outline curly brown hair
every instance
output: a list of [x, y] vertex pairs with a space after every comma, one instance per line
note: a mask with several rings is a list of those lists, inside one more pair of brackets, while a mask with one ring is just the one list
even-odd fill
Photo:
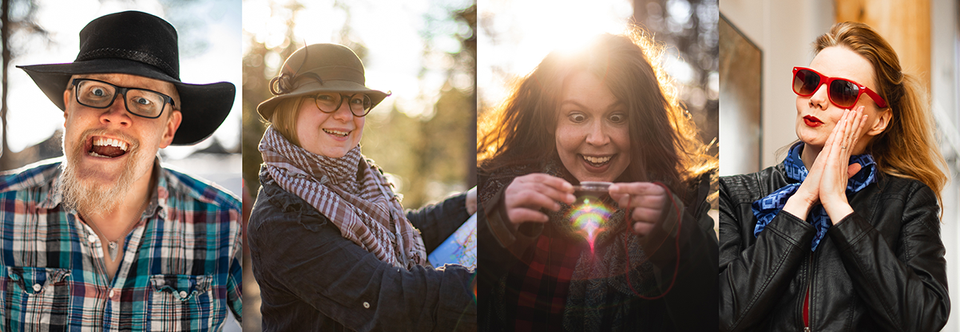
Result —
[[586, 71], [601, 79], [614, 95], [628, 110], [628, 130], [634, 151], [629, 165], [617, 182], [660, 181], [686, 200], [691, 192], [691, 187], [703, 176], [717, 169], [717, 157], [706, 154], [709, 146], [700, 140], [698, 129], [689, 115], [680, 105], [677, 90], [659, 64], [664, 48], [656, 44], [637, 27], [622, 35], [602, 34], [596, 37], [586, 46], [571, 53], [553, 51], [546, 56], [533, 72], [522, 79], [512, 90], [511, 96], [498, 108], [481, 115], [478, 121], [477, 167], [481, 173], [491, 174], [506, 167], [537, 164], [549, 158], [557, 158], [555, 131], [561, 90], [565, 79], [579, 71]]

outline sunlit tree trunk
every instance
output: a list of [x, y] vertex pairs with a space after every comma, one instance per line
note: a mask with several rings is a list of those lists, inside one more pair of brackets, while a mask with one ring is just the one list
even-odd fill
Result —
[[2, 144], [0, 148], [0, 169], [8, 169], [10, 156], [7, 141], [8, 130], [7, 129], [7, 118], [8, 110], [7, 103], [8, 81], [8, 68], [11, 56], [8, 45], [10, 33], [10, 29], [8, 9], [10, 0], [3, 0], [0, 3], [0, 43], [2, 62], [0, 66], [2, 78], [0, 78], [0, 122], [3, 125], [0, 128]]

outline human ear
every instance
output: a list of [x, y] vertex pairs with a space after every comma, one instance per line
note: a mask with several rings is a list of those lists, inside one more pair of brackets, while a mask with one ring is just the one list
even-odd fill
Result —
[[878, 135], [884, 131], [889, 124], [892, 119], [892, 110], [889, 108], [887, 108], [882, 111], [878, 113], [873, 122], [868, 128], [867, 135], [874, 136]]
[[161, 141], [160, 148], [164, 148], [170, 145], [180, 124], [182, 120], [182, 115], [180, 111], [172, 111], [166, 123]]
[[65, 89], [63, 93], [63, 98], [64, 106], [63, 115], [65, 119], [65, 121], [68, 115], [68, 108], [67, 106], [70, 99], [70, 95], [71, 91], [70, 89]]

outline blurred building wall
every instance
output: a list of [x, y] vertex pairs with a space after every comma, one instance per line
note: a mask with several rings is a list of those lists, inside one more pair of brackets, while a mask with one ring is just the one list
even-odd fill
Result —
[[[720, 2], [720, 12], [745, 35], [762, 49], [762, 79], [761, 168], [777, 164], [784, 156], [775, 154], [777, 150], [797, 139], [794, 130], [783, 130], [784, 119], [789, 119], [792, 127], [792, 121], [795, 117], [796, 111], [794, 104], [795, 96], [789, 86], [792, 74], [791, 68], [798, 65], [808, 65], [815, 55], [811, 44], [817, 36], [828, 30], [833, 23], [833, 5], [831, 1], [823, 0], [797, 1], [725, 0]], [[737, 147], [721, 145], [721, 158], [735, 158], [737, 154]], [[727, 128], [721, 128], [721, 138], [723, 130], [731, 130]]]

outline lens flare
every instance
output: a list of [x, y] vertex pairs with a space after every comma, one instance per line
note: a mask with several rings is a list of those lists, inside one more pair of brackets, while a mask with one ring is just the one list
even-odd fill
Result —
[[605, 228], [607, 222], [612, 214], [612, 209], [604, 203], [599, 197], [592, 195], [584, 195], [579, 197], [569, 213], [568, 218], [576, 230], [576, 232], [584, 237], [587, 241], [590, 247], [592, 253], [594, 249], [594, 242], [597, 234]]

